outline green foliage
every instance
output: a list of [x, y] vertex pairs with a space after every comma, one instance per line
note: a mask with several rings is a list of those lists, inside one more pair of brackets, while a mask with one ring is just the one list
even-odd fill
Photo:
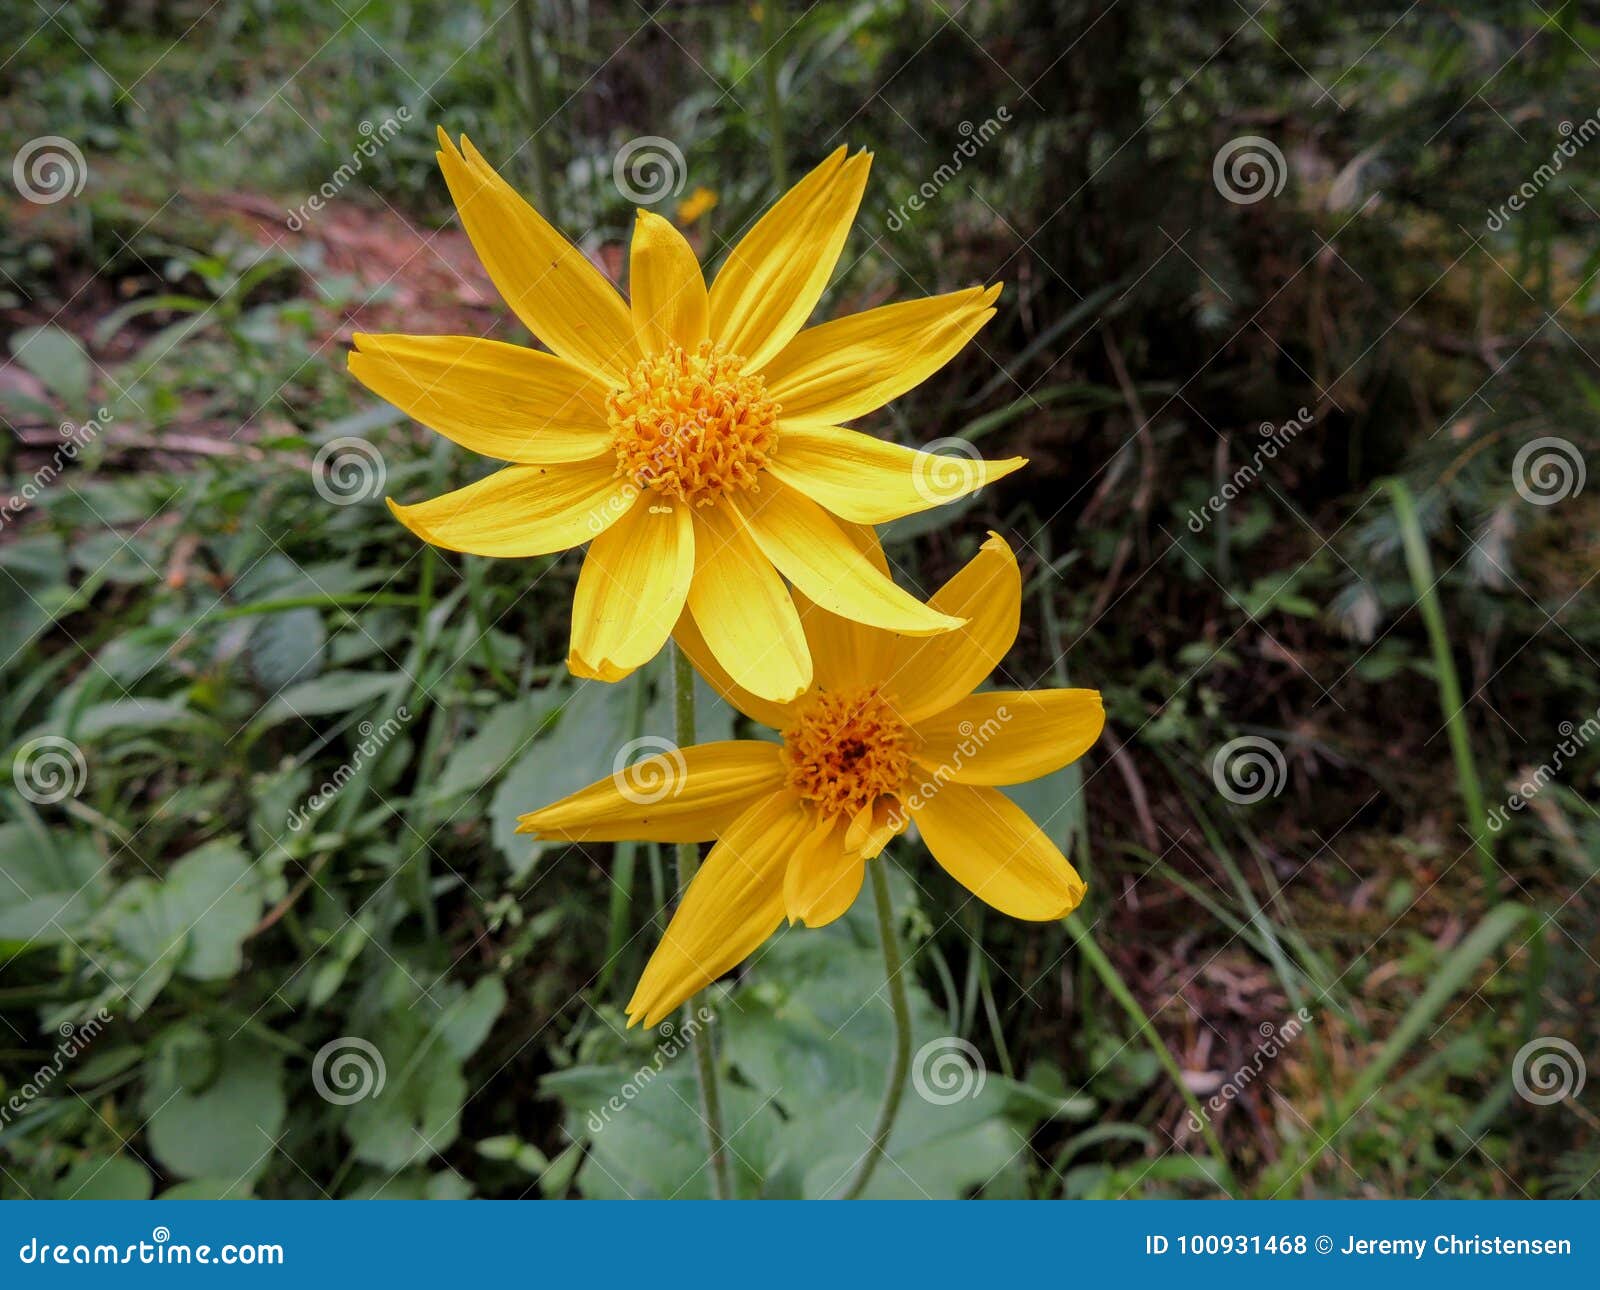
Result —
[[[916, 1046], [956, 1037], [980, 1055], [983, 1091], [945, 1104], [909, 1092], [873, 1195], [1593, 1194], [1593, 1119], [1517, 1096], [1509, 1070], [1524, 1043], [1557, 1034], [1594, 1054], [1600, 741], [1584, 744], [1480, 847], [1491, 811], [1600, 707], [1594, 485], [1546, 507], [1518, 492], [1518, 452], [1552, 434], [1593, 463], [1599, 392], [1593, 166], [1567, 165], [1514, 220], [1489, 219], [1582, 119], [1600, 34], [1573, 6], [1494, 5], [1478, 15], [1384, 3], [1331, 7], [1047, 3], [806, 5], [774, 50], [742, 7], [680, 5], [654, 17], [562, 3], [516, 66], [502, 5], [181, 3], [65, 7], [4, 72], [0, 156], [46, 133], [74, 139], [89, 165], [81, 196], [45, 206], [0, 196], [5, 512], [0, 518], [0, 742], [15, 772], [64, 739], [64, 795], [0, 778], [0, 1009], [14, 1037], [0, 1057], [0, 1194], [68, 1197], [696, 1195], [706, 1191], [691, 1065], [668, 1036], [622, 1031], [619, 1011], [662, 927], [673, 890], [659, 850], [539, 847], [514, 831], [517, 815], [608, 772], [630, 739], [673, 733], [662, 667], [620, 687], [570, 680], [563, 665], [574, 561], [468, 561], [419, 547], [382, 506], [465, 483], [484, 467], [364, 395], [342, 367], [351, 328], [524, 335], [462, 274], [431, 128], [465, 130], [599, 260], [616, 266], [632, 210], [611, 177], [619, 146], [642, 134], [671, 137], [718, 204], [695, 232], [711, 262], [773, 195], [776, 158], [794, 174], [841, 141], [875, 149], [873, 182], [824, 313], [1002, 279], [1001, 313], [962, 358], [869, 425], [905, 443], [958, 438], [1031, 465], [976, 497], [887, 528], [898, 576], [929, 591], [994, 527], [1014, 538], [1028, 580], [1024, 634], [992, 683], [1100, 687], [1111, 723], [1086, 761], [1013, 792], [1090, 880], [1073, 927], [1015, 924], [977, 908], [911, 838], [893, 856], [912, 957]], [[784, 931], [721, 996], [717, 1038], [741, 1192], [812, 1197], [836, 1190], [874, 1114], [890, 1039], [870, 921], [860, 908], [826, 932]], [[1288, 159], [1284, 193], [1256, 205], [1225, 201], [1212, 176], [1218, 149], [1243, 133], [1270, 136]], [[1213, 755], [1239, 734], [1271, 740], [1286, 759], [1281, 792], [1243, 805], [1215, 792]], [[317, 490], [318, 452], [353, 437], [383, 460], [382, 486], [343, 506]], [[1302, 1007], [1313, 1018], [1245, 1093], [1214, 1108], [1215, 1091]], [[1006, 126], [908, 219], [902, 208], [1003, 105]], [[702, 688], [699, 738], [758, 735]], [[284, 221], [358, 154], [354, 179], [300, 230]], [[1310, 420], [1240, 487], [1235, 472], [1302, 407]], [[371, 154], [359, 144], [404, 107], [410, 122]]]
[[[891, 1016], [882, 989], [882, 964], [868, 907], [859, 903], [848, 917], [817, 933], [792, 929], [771, 941], [745, 981], [720, 1006], [714, 1036], [728, 1071], [730, 1142], [740, 1196], [772, 1198], [825, 1198], [843, 1190], [868, 1139], [882, 1090], [883, 1056], [890, 1044]], [[887, 1147], [892, 1164], [875, 1173], [868, 1198], [953, 1198], [972, 1193], [1005, 1196], [1025, 1193], [1024, 1155], [1028, 1133], [1046, 1118], [1081, 1119], [1093, 1111], [1092, 1099], [1054, 1097], [973, 1066], [945, 1033], [943, 1019], [924, 990], [911, 989], [915, 1078]], [[585, 1195], [615, 1198], [705, 1197], [710, 1193], [694, 1076], [673, 1026], [663, 1025], [652, 1052], [617, 1038], [590, 1046], [623, 1049], [611, 1063], [579, 1065], [546, 1077], [541, 1087], [568, 1107], [567, 1132], [588, 1151], [575, 1181]], [[912, 905], [913, 886], [901, 880], [897, 905]]]

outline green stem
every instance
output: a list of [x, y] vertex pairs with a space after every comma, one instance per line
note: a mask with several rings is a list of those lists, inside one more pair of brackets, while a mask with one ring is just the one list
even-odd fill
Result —
[[1484, 800], [1472, 754], [1463, 700], [1443, 613], [1435, 591], [1435, 579], [1427, 542], [1408, 486], [1398, 478], [1386, 481], [1392, 498], [1408, 568], [1430, 642], [1439, 694], [1468, 825], [1468, 831], [1478, 852], [1483, 880], [1491, 892], [1497, 885], [1497, 873], [1490, 841]]
[[869, 1147], [844, 1195], [845, 1200], [858, 1198], [865, 1189], [883, 1154], [899, 1110], [910, 1060], [912, 1035], [906, 989], [903, 977], [903, 959], [896, 931], [885, 858], [868, 864], [874, 894], [891, 1008], [894, 1020], [894, 1044], [886, 1087]]
[[[713, 1037], [714, 1025], [703, 1025], [686, 1004], [683, 1025], [693, 1037], [692, 1045], [700, 1095], [702, 1118], [706, 1128], [713, 1197], [728, 1200], [733, 1194], [722, 1116]], [[687, 654], [674, 642], [673, 649], [673, 666], [676, 742], [681, 749], [692, 746], [696, 737], [695, 706], [695, 673]], [[676, 850], [679, 896], [682, 900], [699, 867], [698, 843], [677, 843]], [[703, 1014], [710, 1011], [710, 1003], [702, 1002], [696, 1009]]]
[[784, 119], [781, 97], [780, 75], [781, 64], [779, 55], [784, 36], [783, 17], [776, 3], [766, 0], [762, 6], [762, 42], [765, 47], [763, 63], [766, 102], [765, 107], [769, 137], [771, 181], [777, 191], [782, 192], [788, 188]]
[[[613, 849], [613, 885], [610, 896], [608, 940], [605, 961], [596, 990], [598, 997], [605, 998], [628, 941], [628, 923], [635, 876], [638, 844], [630, 839], [617, 842]], [[646, 673], [642, 670], [635, 674], [631, 683], [634, 687], [628, 733], [629, 742], [637, 741], [643, 732], [650, 690]]]

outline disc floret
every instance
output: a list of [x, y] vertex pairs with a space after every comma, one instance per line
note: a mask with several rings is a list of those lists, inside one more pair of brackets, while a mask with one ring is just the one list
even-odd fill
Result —
[[856, 691], [816, 691], [801, 700], [793, 724], [785, 730], [783, 756], [790, 786], [827, 817], [851, 817], [880, 798], [898, 793], [910, 775], [915, 737], [876, 686]]
[[699, 507], [710, 505], [729, 494], [754, 487], [777, 445], [778, 405], [768, 396], [761, 376], [743, 372], [744, 360], [704, 340], [693, 352], [674, 345], [639, 362], [630, 373], [627, 384], [613, 392], [607, 403], [619, 473], [641, 488]]

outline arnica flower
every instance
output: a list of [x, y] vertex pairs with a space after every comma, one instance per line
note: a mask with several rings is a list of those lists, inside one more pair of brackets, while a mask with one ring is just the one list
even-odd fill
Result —
[[682, 617], [737, 683], [768, 700], [790, 700], [812, 683], [812, 664], [787, 582], [830, 612], [899, 633], [931, 636], [962, 621], [918, 602], [860, 552], [840, 523], [883, 523], [949, 501], [1016, 469], [1023, 459], [991, 463], [917, 452], [841, 426], [886, 404], [942, 367], [993, 315], [998, 285], [885, 306], [802, 330], [832, 275], [862, 196], [871, 157], [841, 148], [798, 183], [741, 238], [707, 290], [692, 247], [667, 220], [639, 211], [630, 253], [631, 302], [505, 182], [464, 137], [458, 150], [441, 131], [440, 163], [464, 226], [488, 273], [514, 313], [553, 353], [472, 337], [357, 334], [349, 368], [370, 390], [468, 450], [511, 463], [473, 484], [416, 505], [389, 505], [401, 522], [429, 543], [456, 551], [503, 558], [546, 555], [591, 542], [575, 591], [568, 665], [578, 675], [614, 682], [657, 654]]
[[[1105, 721], [1099, 693], [1085, 689], [973, 692], [1011, 647], [1018, 629], [1022, 583], [1015, 558], [1004, 540], [992, 534], [976, 556], [929, 600], [936, 609], [969, 620], [963, 629], [920, 640], [867, 627], [806, 606], [801, 616], [816, 664], [816, 683], [791, 703], [767, 702], [737, 684], [691, 631], [681, 641], [710, 684], [751, 719], [782, 732], [782, 743], [737, 740], [692, 746], [601, 781], [520, 820], [519, 830], [546, 840], [597, 842], [637, 839], [671, 842], [717, 840], [666, 929], [627, 1008], [630, 1023], [652, 1024], [752, 953], [785, 919], [819, 927], [843, 915], [859, 893], [866, 864], [911, 820], [937, 862], [971, 893], [1004, 914], [1028, 920], [1056, 920], [1078, 907], [1086, 888], [1071, 864], [1026, 813], [995, 787], [1034, 779], [1076, 761], [1097, 739]], [[868, 558], [883, 560], [869, 529], [851, 534]]]

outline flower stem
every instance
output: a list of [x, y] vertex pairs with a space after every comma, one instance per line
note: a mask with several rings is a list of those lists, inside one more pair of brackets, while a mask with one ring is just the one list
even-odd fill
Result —
[[869, 1147], [844, 1195], [845, 1200], [858, 1198], [866, 1188], [884, 1151], [899, 1110], [910, 1060], [912, 1035], [906, 988], [903, 978], [903, 961], [895, 924], [885, 859], [881, 857], [867, 864], [872, 883], [884, 960], [889, 998], [894, 1021], [894, 1043], [887, 1082]]
[[[613, 884], [610, 897], [608, 941], [604, 963], [595, 991], [598, 997], [607, 998], [614, 974], [629, 942], [628, 926], [633, 894], [638, 848], [637, 842], [624, 840], [616, 843], [613, 850]], [[643, 733], [651, 687], [646, 674], [642, 669], [631, 678], [632, 692], [627, 733], [630, 743], [639, 740]], [[468, 567], [475, 567], [478, 562], [468, 562]]]
[[[692, 1037], [692, 1045], [701, 1102], [701, 1115], [706, 1129], [713, 1198], [730, 1199], [733, 1193], [724, 1133], [714, 1045], [714, 1025], [704, 1025], [692, 1020], [690, 1007], [685, 1005], [683, 1021]], [[673, 649], [673, 668], [676, 742], [680, 748], [692, 747], [696, 737], [695, 706], [695, 673], [687, 654], [674, 642]], [[679, 899], [683, 898], [699, 867], [698, 843], [677, 843], [676, 852]], [[710, 1003], [702, 1003], [699, 1008], [710, 1011]]]
[[780, 51], [786, 32], [782, 25], [783, 17], [777, 4], [770, 2], [762, 5], [762, 40], [765, 50], [762, 60], [766, 98], [765, 113], [769, 136], [770, 164], [773, 184], [780, 193], [787, 189], [787, 155], [781, 85], [781, 68]]

